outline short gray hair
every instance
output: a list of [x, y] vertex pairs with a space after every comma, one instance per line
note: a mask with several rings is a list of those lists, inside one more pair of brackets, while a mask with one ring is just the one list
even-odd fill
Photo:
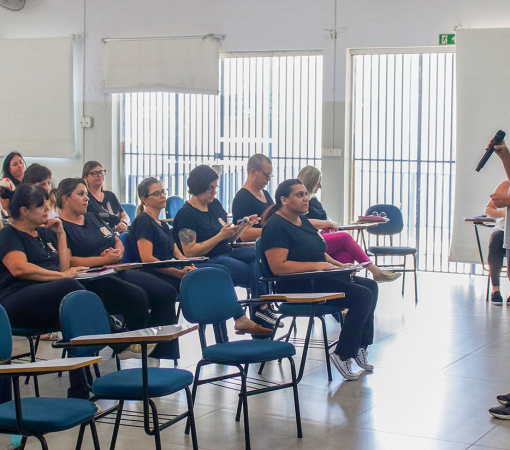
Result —
[[257, 153], [250, 157], [247, 164], [247, 170], [248, 174], [253, 169], [261, 170], [263, 165], [263, 164], [267, 163], [268, 164], [272, 164], [272, 163], [271, 159], [264, 155], [265, 154]]

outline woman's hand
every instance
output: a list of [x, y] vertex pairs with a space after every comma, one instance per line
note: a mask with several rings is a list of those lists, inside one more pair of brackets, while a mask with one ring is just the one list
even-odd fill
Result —
[[65, 278], [73, 278], [77, 275], [84, 272], [90, 268], [86, 267], [79, 266], [77, 267], [73, 267], [63, 272], [62, 273], [62, 277]]
[[121, 253], [119, 249], [108, 248], [103, 251], [100, 256], [104, 258], [105, 260], [104, 265], [117, 263], [122, 258]]
[[317, 263], [317, 270], [332, 270], [337, 268], [339, 266], [336, 266], [327, 262], [321, 262]]
[[[509, 154], [509, 150], [504, 140], [499, 144], [494, 146], [494, 150], [496, 154], [500, 157], [502, 157]], [[486, 150], [489, 148], [493, 141], [493, 139], [491, 139], [486, 149]]]
[[195, 265], [191, 264], [193, 265], [183, 267], [183, 269], [177, 269], [177, 272], [176, 277], [180, 279], [181, 279], [189, 272], [196, 269]]
[[125, 222], [119, 222], [115, 228], [115, 231], [119, 233], [123, 233], [123, 232], [127, 231], [128, 227]]
[[231, 222], [227, 222], [221, 229], [218, 234], [218, 235], [222, 237], [222, 240], [228, 240], [234, 237], [239, 231], [239, 228], [243, 225], [231, 226]]
[[244, 230], [245, 228], [249, 228], [253, 226], [258, 224], [261, 220], [261, 218], [255, 214], [253, 215], [244, 217], [241, 221], [245, 221], [243, 223], [238, 225]]
[[59, 234], [64, 232], [63, 226], [61, 220], [58, 218], [52, 218], [48, 220], [49, 221], [45, 224], [46, 228], [47, 228], [56, 234]]
[[331, 232], [337, 232], [339, 229], [339, 224], [329, 219], [327, 220], [328, 224], [324, 229], [328, 230]]

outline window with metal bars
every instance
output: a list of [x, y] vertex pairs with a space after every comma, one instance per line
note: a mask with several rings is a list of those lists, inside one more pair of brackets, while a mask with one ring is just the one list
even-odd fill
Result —
[[218, 198], [229, 213], [232, 199], [245, 182], [247, 160], [255, 153], [263, 153], [272, 159], [274, 177], [268, 188], [272, 196], [277, 185], [285, 179], [295, 177], [301, 168], [309, 164], [320, 168], [322, 131], [322, 55], [304, 55], [300, 56], [268, 56], [223, 58], [220, 63], [220, 95], [175, 94], [158, 92], [125, 94], [120, 95], [120, 142], [123, 177], [122, 196], [124, 201], [136, 204], [136, 187], [144, 177], [155, 176], [170, 190], [169, 194], [188, 199], [186, 180], [190, 171], [199, 164], [213, 165], [220, 174]]
[[352, 149], [353, 153], [353, 184], [352, 215], [356, 217], [363, 214], [370, 205], [388, 203], [398, 206], [402, 211], [404, 218], [404, 232], [394, 240], [394, 244], [418, 248], [418, 270], [467, 273], [471, 269], [469, 265], [448, 262], [452, 228], [455, 168], [455, 53], [441, 53], [385, 54], [363, 54], [353, 55]]

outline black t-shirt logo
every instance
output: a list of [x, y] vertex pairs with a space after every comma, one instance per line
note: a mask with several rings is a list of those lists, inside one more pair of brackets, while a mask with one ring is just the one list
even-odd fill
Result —
[[106, 238], [109, 238], [113, 236], [111, 232], [109, 231], [107, 227], [101, 227], [100, 229], [103, 234], [104, 234]]

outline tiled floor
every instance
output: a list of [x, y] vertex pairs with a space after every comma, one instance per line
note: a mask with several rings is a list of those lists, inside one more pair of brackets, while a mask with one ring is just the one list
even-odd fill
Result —
[[[419, 277], [419, 304], [415, 307], [411, 279], [406, 287], [406, 295], [402, 299], [399, 282], [380, 286], [380, 297], [376, 318], [376, 337], [374, 345], [370, 347], [370, 362], [376, 366], [373, 373], [360, 372], [359, 381], [347, 382], [335, 371], [333, 382], [328, 382], [322, 353], [319, 349], [310, 351], [305, 374], [299, 386], [304, 438], [297, 439], [291, 390], [285, 390], [249, 398], [250, 422], [253, 449], [300, 449], [304, 450], [361, 449], [510, 449], [510, 423], [491, 418], [486, 409], [496, 404], [495, 395], [510, 392], [510, 306], [495, 306], [485, 302], [485, 277], [471, 279], [466, 276], [422, 273]], [[237, 397], [234, 391], [208, 385], [199, 388], [196, 405], [199, 448], [225, 450], [244, 449], [244, 433], [242, 424], [234, 421]], [[121, 427], [117, 449], [154, 449], [154, 441], [139, 428]], [[193, 370], [200, 354], [197, 333], [181, 338], [182, 357], [178, 367]], [[191, 441], [183, 432], [183, 425], [177, 425], [162, 432], [163, 448], [191, 448]], [[41, 390], [44, 395], [66, 396], [67, 377], [46, 376], [41, 379]], [[77, 430], [47, 436], [51, 449], [74, 449]], [[185, 407], [185, 396], [177, 394], [158, 402], [161, 412], [174, 413]], [[264, 377], [277, 381], [288, 378], [288, 366], [272, 363], [265, 368]], [[98, 424], [102, 448], [108, 448], [112, 425]], [[38, 355], [45, 358], [58, 357], [59, 353], [44, 343]], [[109, 351], [104, 351], [103, 371], [114, 370]], [[328, 326], [330, 339], [338, 335], [339, 325], [329, 319]], [[8, 437], [0, 435], [0, 450], [8, 447]], [[20, 350], [26, 343], [21, 339], [15, 339], [15, 350]], [[92, 449], [90, 436], [87, 432], [84, 449]], [[27, 448], [39, 449], [38, 443], [31, 439]], [[24, 388], [25, 395], [33, 392], [30, 386]], [[135, 409], [140, 407], [135, 403], [128, 407]], [[318, 325], [314, 330], [317, 335], [321, 331]], [[510, 290], [504, 280], [503, 290]]]

